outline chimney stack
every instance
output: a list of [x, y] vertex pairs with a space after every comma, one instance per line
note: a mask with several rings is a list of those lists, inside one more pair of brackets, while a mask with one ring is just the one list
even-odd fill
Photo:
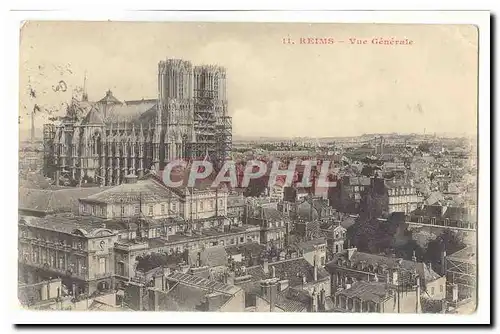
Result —
[[275, 304], [277, 293], [277, 281], [273, 279], [268, 279], [270, 280], [265, 280], [260, 282], [261, 288], [261, 292], [264, 297], [268, 300], [269, 300], [270, 306], [270, 312], [274, 312], [275, 308]]
[[455, 302], [459, 301], [458, 300], [458, 286], [457, 284], [453, 284], [452, 287], [452, 300]]
[[444, 249], [441, 253], [441, 275], [444, 276], [446, 275], [446, 255], [447, 257], [446, 249]]
[[199, 252], [198, 251], [197, 256], [196, 266], [199, 267], [201, 266], [201, 252]]
[[420, 277], [418, 276], [416, 276], [416, 308], [415, 313], [421, 313], [421, 305], [420, 296], [421, 292], [420, 283]]
[[275, 278], [276, 277], [276, 273], [274, 265], [273, 267], [271, 267], [272, 278]]
[[234, 285], [235, 277], [235, 273], [234, 271], [230, 271], [227, 278], [227, 284], [232, 285]]
[[318, 312], [318, 298], [316, 290], [316, 288], [314, 288], [312, 293], [311, 300], [312, 307], [311, 308], [311, 312]]
[[347, 251], [348, 259], [351, 260], [351, 258], [355, 251], [356, 253], [357, 249], [358, 248], [354, 247], [352, 248], [348, 248]]
[[320, 292], [320, 309], [323, 311], [327, 310], [326, 309], [326, 292], [323, 286]]
[[265, 259], [264, 257], [263, 264], [263, 270], [265, 274], [268, 274], [269, 272], [268, 261], [269, 263], [267, 256]]
[[314, 254], [314, 261], [313, 276], [313, 280], [316, 281], [318, 280], [318, 269], [317, 256], [318, 255]]

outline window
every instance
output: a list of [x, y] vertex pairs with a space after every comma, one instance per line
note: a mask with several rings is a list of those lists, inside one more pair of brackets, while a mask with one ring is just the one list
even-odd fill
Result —
[[235, 243], [235, 239], [233, 237], [230, 241], [230, 244], [234, 245], [233, 244]]
[[95, 215], [96, 213], [96, 206], [92, 205], [91, 207], [92, 211], [92, 215]]
[[177, 210], [176, 203], [173, 203], [172, 205], [172, 209], [175, 213]]
[[442, 293], [444, 288], [443, 289], [443, 285], [440, 285], [440, 293]]
[[431, 287], [431, 295], [434, 295], [435, 289], [434, 287]]
[[165, 205], [163, 204], [161, 204], [161, 214], [164, 215], [165, 213]]
[[104, 257], [99, 259], [99, 272], [100, 274], [104, 274], [106, 271], [106, 257], [105, 259]]
[[431, 224], [435, 224], [436, 222], [436, 218], [434, 217], [433, 216], [430, 220]]
[[125, 214], [125, 207], [123, 206], [121, 206], [121, 215], [124, 216]]
[[201, 205], [199, 205], [200, 209], [200, 211], [203, 211], [204, 207], [203, 209], [203, 203], [201, 200], [199, 204]]
[[135, 205], [134, 212], [135, 210], [135, 215], [139, 215], [140, 211], [140, 207], [138, 204], [136, 207]]
[[153, 205], [149, 205], [148, 210], [148, 215], [152, 216], [153, 214]]
[[240, 237], [240, 242], [244, 243], [242, 242], [244, 242], [244, 237]]

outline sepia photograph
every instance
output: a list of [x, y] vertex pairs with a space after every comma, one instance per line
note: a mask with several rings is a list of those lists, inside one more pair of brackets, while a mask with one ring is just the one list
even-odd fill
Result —
[[393, 24], [385, 23], [72, 21], [29, 20], [20, 24], [19, 71], [19, 162], [17, 293], [20, 308], [34, 311], [281, 312], [448, 314], [463, 316], [475, 313], [478, 303], [478, 227], [478, 124], [479, 28], [472, 24]]

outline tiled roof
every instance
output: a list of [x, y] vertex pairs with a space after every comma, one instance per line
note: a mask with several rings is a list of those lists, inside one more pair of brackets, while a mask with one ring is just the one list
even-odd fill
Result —
[[86, 188], [70, 188], [58, 190], [43, 190], [37, 189], [19, 188], [19, 209], [48, 213], [78, 212], [79, 198], [90, 196], [97, 194], [104, 191], [109, 188], [90, 187]]
[[308, 310], [309, 306], [310, 306], [311, 300], [310, 296], [304, 290], [298, 289], [288, 288], [278, 293], [276, 302], [276, 306], [280, 308], [286, 312], [303, 312], [304, 310]]
[[353, 283], [351, 287], [347, 289], [336, 292], [335, 295], [340, 295], [345, 296], [349, 298], [357, 297], [363, 301], [372, 301], [378, 303], [386, 299], [387, 287], [386, 283], [376, 282], [372, 282], [358, 281]]
[[233, 295], [242, 290], [240, 288], [235, 286], [204, 278], [193, 275], [176, 272], [167, 277], [168, 280], [174, 281], [197, 288], [203, 290], [213, 292], [217, 292], [229, 295]]
[[141, 201], [145, 203], [162, 201], [177, 198], [177, 197], [171, 190], [152, 178], [148, 178], [143, 180], [139, 180], [135, 183], [125, 183], [111, 188], [96, 194], [83, 198], [82, 200], [99, 202], [104, 203], [133, 203]]
[[[377, 267], [386, 265], [388, 269], [392, 269], [399, 268], [399, 269], [409, 273], [415, 273], [415, 272], [427, 282], [431, 282], [440, 277], [439, 275], [429, 268], [423, 263], [411, 261], [390, 257], [354, 251], [349, 260], [352, 264], [356, 265], [359, 263], [363, 263], [367, 266]], [[347, 250], [343, 252], [334, 254], [332, 260], [325, 267], [331, 271], [332, 266], [336, 266], [339, 259], [347, 260]]]

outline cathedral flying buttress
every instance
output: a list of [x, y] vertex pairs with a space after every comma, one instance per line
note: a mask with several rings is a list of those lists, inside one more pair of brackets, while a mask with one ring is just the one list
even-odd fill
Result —
[[55, 179], [57, 184], [62, 183], [75, 186], [84, 184], [115, 185], [122, 183], [126, 175], [133, 174], [140, 177], [152, 171], [161, 171], [169, 161], [180, 159], [192, 160], [209, 157], [213, 162], [225, 160], [231, 151], [232, 138], [231, 119], [227, 111], [226, 88], [226, 73], [224, 68], [216, 66], [193, 66], [190, 62], [177, 59], [168, 59], [158, 64], [158, 99], [148, 99], [120, 101], [109, 89], [103, 98], [96, 102], [88, 102], [86, 92], [81, 101], [74, 99], [67, 109], [66, 114], [57, 124], [44, 124], [44, 174]]

